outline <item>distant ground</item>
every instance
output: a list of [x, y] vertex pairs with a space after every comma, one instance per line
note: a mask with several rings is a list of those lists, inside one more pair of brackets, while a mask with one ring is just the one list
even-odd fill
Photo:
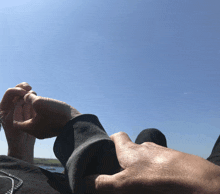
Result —
[[62, 164], [58, 161], [60, 160], [54, 159], [40, 158], [34, 158], [34, 164], [37, 165], [52, 166], [58, 166], [62, 167]]

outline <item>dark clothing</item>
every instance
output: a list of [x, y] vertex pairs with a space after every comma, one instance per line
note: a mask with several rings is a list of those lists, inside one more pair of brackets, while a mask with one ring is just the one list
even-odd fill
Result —
[[[119, 171], [120, 167], [117, 160], [114, 144], [109, 137], [95, 115], [80, 115], [66, 124], [61, 133], [57, 138], [54, 144], [54, 152], [56, 156], [65, 168], [65, 174], [56, 173], [52, 173], [48, 171], [20, 160], [6, 156], [0, 156], [0, 169], [17, 177], [23, 180], [23, 185], [17, 190], [16, 194], [56, 194], [61, 193], [65, 194], [72, 193], [84, 193], [85, 186], [83, 182], [83, 177], [92, 174], [112, 174]], [[139, 144], [146, 142], [153, 142], [166, 147], [167, 145], [165, 136], [157, 129], [146, 129], [139, 134], [135, 142]], [[0, 194], [5, 193], [11, 188], [11, 181], [8, 179], [0, 178]], [[220, 137], [213, 149], [213, 156], [216, 156], [220, 146]], [[214, 163], [218, 160], [211, 155], [209, 160]], [[18, 181], [15, 179], [15, 186]]]
[[220, 136], [219, 136], [216, 142], [210, 155], [207, 159], [209, 161], [219, 166], [220, 166]]
[[167, 147], [167, 143], [165, 135], [160, 131], [158, 129], [152, 128], [148, 128], [150, 129], [146, 129], [140, 132], [135, 141], [136, 144], [141, 144], [145, 142], [152, 142], [159, 145], [166, 147]]
[[[17, 177], [22, 180], [23, 180], [23, 185], [17, 190], [16, 194], [49, 194], [70, 193], [70, 190], [68, 190], [68, 183], [65, 179], [63, 174], [57, 173], [52, 173], [43, 169], [18, 159], [6, 156], [0, 156], [0, 169]], [[10, 190], [12, 186], [12, 183], [10, 179], [0, 178], [0, 193], [3, 194]], [[5, 176], [6, 175], [0, 172], [0, 176], [1, 175]], [[15, 179], [15, 185], [19, 182]], [[67, 183], [67, 185], [62, 185], [63, 183]]]
[[[115, 151], [114, 143], [112, 142], [95, 115], [80, 115], [66, 124], [61, 133], [57, 138], [54, 145], [54, 152], [57, 157], [65, 168], [65, 175], [58, 173], [53, 173], [30, 164], [21, 160], [6, 156], [0, 156], [0, 169], [17, 177], [23, 180], [23, 185], [17, 190], [16, 194], [56, 194], [61, 193], [65, 194], [72, 193], [83, 193], [85, 188], [83, 184], [82, 178], [87, 175], [99, 173], [111, 174], [118, 172], [119, 166]], [[0, 194], [4, 193], [10, 189], [12, 184], [10, 180], [0, 177]], [[15, 180], [15, 186], [18, 181]], [[1, 172], [0, 175], [4, 175]]]
[[70, 184], [70, 189], [76, 193], [84, 193], [85, 186], [82, 180], [86, 175], [97, 174], [112, 174], [118, 172], [120, 167], [116, 155], [115, 148], [114, 144], [105, 131], [98, 119], [95, 115], [81, 115], [69, 122], [67, 124], [61, 134], [58, 136], [54, 145], [54, 152], [56, 156], [65, 168], [65, 174]]

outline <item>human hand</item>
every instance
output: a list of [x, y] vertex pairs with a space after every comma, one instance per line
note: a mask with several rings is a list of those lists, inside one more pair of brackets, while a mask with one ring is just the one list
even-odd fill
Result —
[[37, 96], [35, 94], [28, 92], [24, 97], [24, 102], [32, 106], [33, 109], [35, 113], [29, 120], [23, 121], [23, 122], [19, 120], [18, 115], [22, 114], [23, 108], [19, 103], [15, 108], [14, 115], [14, 122], [13, 124], [15, 128], [21, 130], [30, 134], [40, 139], [48, 138], [51, 137], [58, 136], [62, 129], [68, 121], [72, 119], [81, 114], [76, 109], [69, 105], [64, 102], [48, 98]]
[[14, 111], [16, 104], [20, 104], [20, 106], [23, 106], [24, 112], [23, 114], [17, 115], [20, 120], [23, 121], [27, 120], [31, 118], [31, 114], [33, 113], [30, 105], [24, 103], [22, 99], [25, 94], [26, 94], [31, 90], [31, 86], [25, 82], [22, 82], [15, 87], [13, 88], [9, 88], [5, 93], [2, 99], [0, 106], [0, 113], [2, 120], [5, 133], [8, 145], [8, 156], [14, 157], [28, 162], [33, 164], [33, 153], [35, 141], [36, 138], [22, 131], [15, 129], [13, 125], [13, 119]]
[[220, 172], [219, 167], [200, 157], [184, 153], [160, 146], [151, 142], [146, 142], [140, 145], [133, 143], [126, 133], [121, 132], [111, 136], [111, 138], [115, 144], [117, 157], [120, 165], [122, 167], [122, 171], [113, 175], [95, 175], [84, 178], [87, 186], [87, 193], [91, 193], [132, 194], [179, 194], [177, 193], [186, 194], [215, 194], [220, 193], [220, 188], [219, 184], [220, 178]]

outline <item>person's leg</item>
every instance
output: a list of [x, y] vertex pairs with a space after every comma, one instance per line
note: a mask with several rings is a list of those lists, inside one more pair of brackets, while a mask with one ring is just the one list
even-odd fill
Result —
[[211, 154], [207, 159], [209, 161], [215, 164], [220, 166], [220, 136], [219, 136], [214, 146]]
[[135, 141], [136, 144], [141, 144], [145, 142], [152, 142], [162, 146], [167, 147], [167, 143], [165, 135], [159, 130], [154, 128], [148, 128], [150, 129], [146, 129], [140, 132]]

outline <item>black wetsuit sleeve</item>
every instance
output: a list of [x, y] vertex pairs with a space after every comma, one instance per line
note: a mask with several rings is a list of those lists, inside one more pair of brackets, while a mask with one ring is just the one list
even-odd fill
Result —
[[85, 193], [85, 186], [83, 180], [85, 176], [93, 174], [113, 174], [119, 171], [120, 167], [116, 156], [115, 147], [113, 141], [109, 137], [102, 126], [98, 119], [95, 115], [85, 114], [77, 117], [68, 122], [61, 133], [57, 138], [54, 145], [54, 152], [56, 156], [65, 168], [65, 173], [70, 185], [71, 190], [75, 193]]

